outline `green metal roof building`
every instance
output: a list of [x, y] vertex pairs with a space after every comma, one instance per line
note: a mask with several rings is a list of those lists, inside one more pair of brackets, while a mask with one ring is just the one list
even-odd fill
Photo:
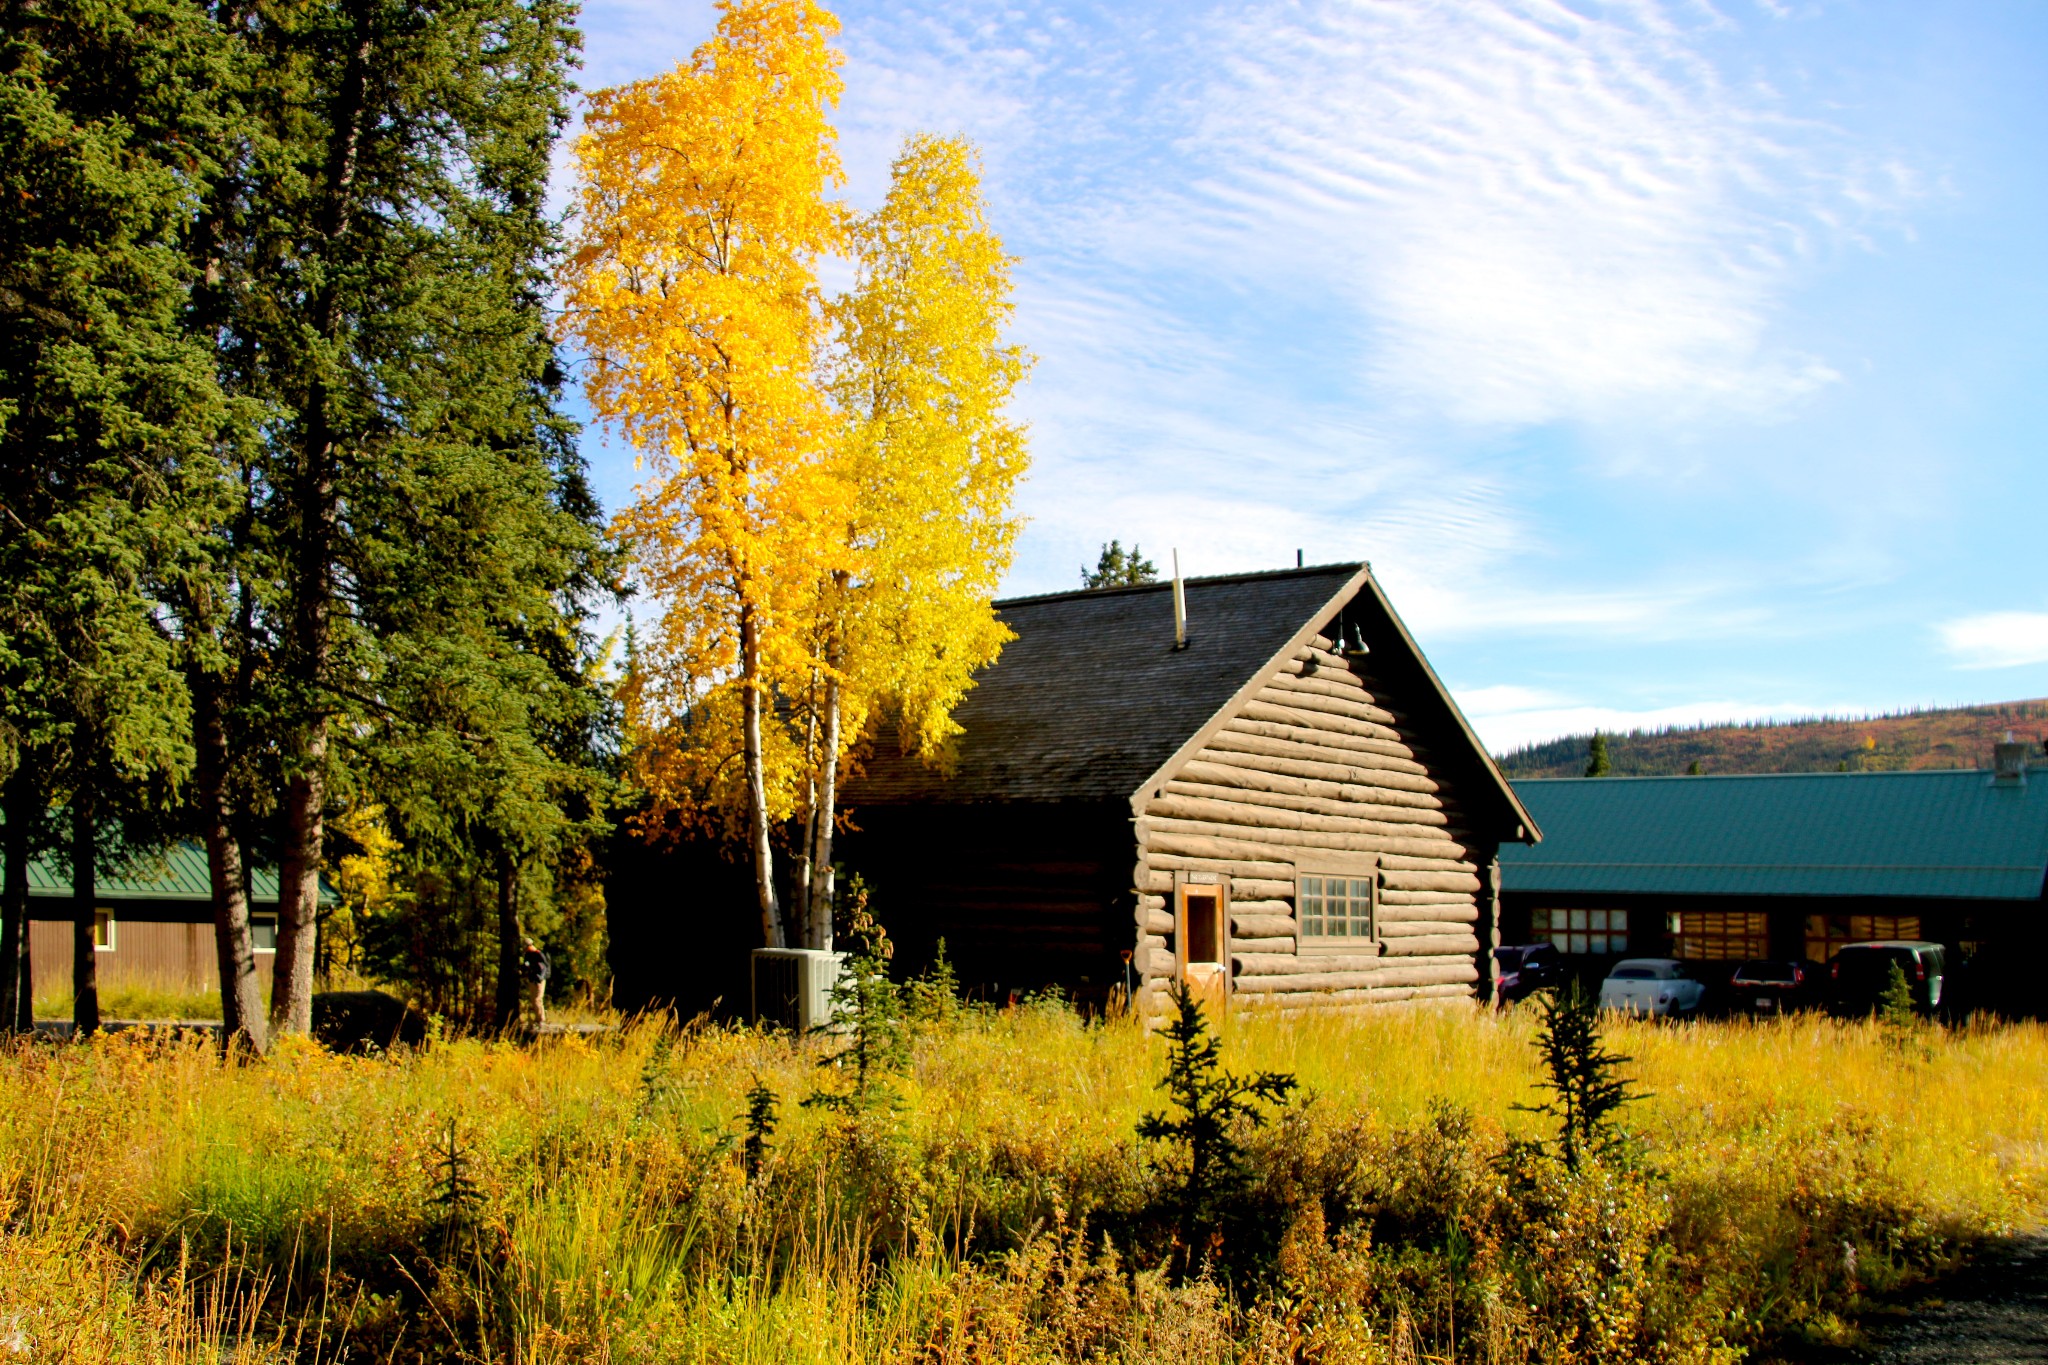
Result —
[[2026, 767], [2025, 745], [1999, 745], [1993, 770], [1530, 780], [1515, 789], [1546, 835], [1542, 844], [1502, 846], [1503, 932], [1508, 942], [1550, 941], [1585, 959], [1652, 953], [1719, 963], [1766, 957], [1827, 959], [1846, 942], [1877, 938], [1926, 938], [1946, 943], [1957, 958], [2039, 963], [2048, 939], [2048, 769]]
[[[198, 844], [182, 843], [157, 851], [134, 854], [120, 867], [101, 870], [96, 877], [97, 899], [125, 907], [134, 918], [185, 918], [186, 907], [197, 904], [202, 918], [210, 918], [210, 881], [205, 852]], [[49, 898], [70, 899], [71, 889], [68, 870], [52, 855], [31, 861], [28, 877], [31, 897], [41, 902]], [[248, 874], [250, 901], [274, 906], [279, 896], [276, 871], [259, 867]], [[53, 914], [45, 903], [35, 905], [35, 918], [49, 917]], [[323, 901], [333, 899], [323, 886]]]
[[[134, 852], [117, 865], [99, 868], [95, 879], [96, 949], [101, 987], [139, 987], [174, 992], [207, 993], [219, 989], [209, 872], [203, 847], [183, 842], [160, 850]], [[72, 975], [73, 901], [68, 867], [51, 855], [30, 862], [31, 966], [37, 995], [68, 991]], [[279, 882], [275, 869], [257, 867], [248, 871], [248, 890], [260, 983], [267, 992], [274, 948]], [[322, 881], [321, 904], [335, 903], [335, 892]]]

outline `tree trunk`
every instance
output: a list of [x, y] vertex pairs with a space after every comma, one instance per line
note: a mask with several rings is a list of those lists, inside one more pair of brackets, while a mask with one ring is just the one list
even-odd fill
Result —
[[[286, 798], [287, 840], [281, 855], [279, 921], [270, 1016], [274, 1033], [310, 1032], [313, 971], [317, 945], [319, 873], [323, 858], [325, 774], [329, 741], [324, 692], [330, 663], [334, 541], [337, 524], [335, 465], [339, 435], [334, 428], [331, 387], [322, 373], [315, 373], [307, 402], [298, 481], [298, 543], [293, 549], [295, 587], [292, 627], [292, 673], [304, 704], [313, 708], [300, 735]], [[310, 309], [314, 330], [327, 343], [337, 340], [342, 311], [332, 271], [351, 219], [358, 158], [367, 105], [367, 69], [372, 55], [366, 6], [351, 3], [348, 10], [356, 41], [346, 61], [336, 103], [329, 148], [321, 226], [329, 254], [329, 275]]]
[[18, 752], [17, 763], [5, 786], [4, 886], [0, 886], [0, 902], [4, 902], [4, 916], [0, 916], [0, 1032], [25, 1031], [33, 1028], [32, 986], [29, 957], [30, 920], [28, 866], [35, 825], [41, 817], [40, 796], [34, 778], [31, 755], [25, 750]]
[[498, 856], [498, 927], [499, 947], [495, 1018], [496, 1026], [500, 1032], [511, 1032], [519, 1024], [521, 997], [520, 963], [523, 941], [516, 894], [516, 865], [509, 851], [501, 849]]
[[818, 815], [819, 779], [817, 742], [819, 729], [818, 698], [819, 676], [814, 668], [807, 698], [805, 730], [804, 769], [806, 776], [805, 817], [801, 847], [792, 870], [792, 903], [788, 910], [793, 922], [799, 927], [804, 946], [811, 947], [810, 931], [812, 871]]
[[73, 793], [71, 843], [73, 918], [73, 1021], [75, 1038], [88, 1037], [100, 1028], [97, 970], [96, 823], [90, 795], [83, 790], [85, 778], [80, 776], [80, 790]]
[[287, 837], [281, 854], [279, 915], [270, 1009], [272, 1035], [310, 1032], [320, 870], [324, 840], [324, 765], [327, 747], [326, 723], [324, 717], [308, 729], [301, 759], [304, 769], [287, 784]]
[[241, 845], [234, 832], [227, 788], [230, 747], [216, 679], [196, 667], [189, 673], [194, 706], [195, 769], [193, 794], [207, 855], [216, 934], [216, 950], [221, 992], [224, 1050], [264, 1052], [268, 1035], [257, 976]]
[[809, 857], [810, 864], [809, 909], [805, 946], [828, 951], [834, 946], [834, 873], [832, 857], [836, 807], [836, 782], [839, 751], [841, 687], [835, 674], [826, 680], [817, 816], [814, 823], [814, 840]]
[[750, 840], [755, 868], [758, 904], [765, 946], [780, 948], [786, 945], [773, 876], [773, 859], [767, 803], [762, 733], [762, 696], [756, 616], [752, 607], [741, 607], [741, 643], [745, 776], [748, 786]]

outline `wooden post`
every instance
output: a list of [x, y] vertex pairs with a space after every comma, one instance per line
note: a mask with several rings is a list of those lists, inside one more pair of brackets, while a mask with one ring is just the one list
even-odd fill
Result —
[[1497, 849], [1485, 859], [1482, 871], [1482, 880], [1485, 890], [1480, 942], [1486, 961], [1481, 970], [1482, 978], [1488, 982], [1488, 1000], [1490, 1004], [1498, 1004], [1500, 970], [1498, 956], [1493, 950], [1502, 946], [1501, 918], [1501, 873]]
[[1177, 547], [1173, 552], [1174, 575], [1173, 580], [1173, 602], [1175, 618], [1175, 650], [1183, 650], [1186, 646], [1186, 614], [1184, 586], [1178, 562]]

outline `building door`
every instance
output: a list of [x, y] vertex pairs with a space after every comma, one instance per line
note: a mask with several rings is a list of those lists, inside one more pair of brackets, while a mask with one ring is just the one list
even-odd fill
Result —
[[1227, 912], [1225, 888], [1219, 881], [1211, 883], [1183, 882], [1179, 887], [1176, 941], [1181, 974], [1194, 996], [1213, 1012], [1224, 1008], [1229, 988]]

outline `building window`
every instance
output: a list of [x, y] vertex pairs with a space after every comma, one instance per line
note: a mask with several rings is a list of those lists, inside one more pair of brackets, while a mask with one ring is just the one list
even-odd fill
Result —
[[253, 949], [257, 952], [275, 952], [277, 937], [277, 921], [275, 917], [252, 917], [250, 926]]
[[1623, 909], [1537, 909], [1532, 912], [1532, 936], [1536, 941], [1551, 943], [1567, 954], [1588, 955], [1613, 955], [1628, 952], [1627, 910]]
[[1917, 940], [1922, 938], [1922, 923], [1919, 916], [1891, 916], [1850, 915], [1846, 916], [1808, 916], [1806, 921], [1805, 956], [1816, 961], [1828, 961], [1844, 946], [1850, 943], [1872, 940]]
[[1181, 940], [1184, 964], [1221, 964], [1224, 960], [1227, 937], [1223, 914], [1222, 889], [1220, 885], [1183, 885], [1181, 892]]
[[1687, 911], [1670, 913], [1668, 927], [1672, 940], [1671, 955], [1679, 959], [1696, 960], [1737, 961], [1769, 957], [1768, 917], [1761, 912]]
[[1364, 942], [1373, 939], [1373, 878], [1304, 873], [1298, 876], [1297, 906], [1300, 934], [1302, 941], [1343, 942]]
[[94, 945], [96, 950], [104, 952], [116, 951], [116, 925], [110, 909], [106, 907], [100, 907], [95, 910], [94, 933]]

